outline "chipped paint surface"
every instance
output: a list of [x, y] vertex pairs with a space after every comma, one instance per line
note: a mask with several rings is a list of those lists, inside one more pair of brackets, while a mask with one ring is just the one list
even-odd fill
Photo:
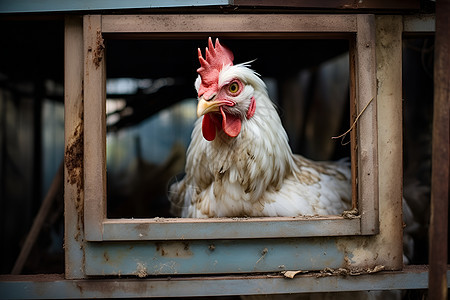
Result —
[[136, 271], [136, 273], [135, 273], [139, 278], [143, 278], [147, 276], [148, 276], [147, 268], [145, 264], [140, 262], [137, 262]]
[[86, 245], [86, 271], [88, 275], [136, 275], [140, 277], [147, 275], [195, 274], [266, 272], [274, 272], [297, 269], [310, 270], [321, 270], [326, 266], [332, 268], [346, 267], [345, 253], [337, 249], [334, 240], [330, 238], [323, 239], [311, 238], [304, 239], [273, 239], [243, 240], [239, 241], [229, 240], [173, 242], [144, 242], [124, 243], [118, 242], [96, 243], [90, 243]]
[[193, 254], [191, 250], [190, 249], [190, 243], [188, 242], [174, 242], [172, 243], [156, 243], [156, 251], [163, 257], [170, 257], [174, 258], [177, 257], [181, 257], [188, 258], [193, 256]]

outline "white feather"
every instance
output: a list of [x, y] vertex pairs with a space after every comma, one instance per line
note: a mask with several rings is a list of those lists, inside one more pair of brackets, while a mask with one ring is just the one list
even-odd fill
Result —
[[[350, 207], [351, 197], [350, 171], [349, 163], [343, 161], [331, 163], [314, 162], [292, 153], [288, 143], [288, 138], [274, 105], [268, 96], [265, 84], [246, 64], [224, 67], [219, 75], [219, 86], [225, 85], [237, 78], [245, 84], [244, 90], [239, 94], [236, 107], [229, 108], [240, 114], [250, 105], [251, 97], [255, 97], [256, 109], [253, 117], [247, 120], [243, 114], [241, 132], [237, 137], [231, 138], [221, 131], [217, 132], [216, 138], [212, 141], [204, 140], [202, 133], [202, 119], [197, 120], [192, 135], [192, 140], [187, 152], [186, 174], [185, 179], [171, 186], [170, 199], [174, 204], [182, 207], [181, 216], [186, 217], [279, 216], [320, 215], [339, 214]], [[199, 78], [195, 84], [198, 89]]]

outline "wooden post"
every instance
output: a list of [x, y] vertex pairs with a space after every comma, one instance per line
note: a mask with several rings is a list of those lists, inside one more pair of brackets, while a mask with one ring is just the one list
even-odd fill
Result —
[[378, 123], [378, 143], [379, 197], [380, 233], [371, 240], [367, 240], [365, 248], [377, 254], [373, 260], [391, 270], [399, 270], [403, 267], [402, 254], [402, 184], [403, 180], [402, 175], [402, 88], [402, 69], [401, 65], [402, 59], [402, 16], [380, 15], [376, 17], [376, 46], [377, 76], [376, 80], [377, 94], [376, 100]]
[[434, 73], [434, 101], [433, 124], [432, 147], [432, 172], [431, 195], [431, 214], [429, 238], [429, 263], [430, 267], [429, 282], [429, 299], [447, 299], [447, 262], [448, 201], [449, 171], [449, 109], [450, 85], [450, 0], [438, 0], [436, 4], [436, 27], [435, 50]]
[[84, 278], [84, 238], [83, 209], [84, 197], [83, 190], [84, 186], [83, 181], [83, 72], [83, 25], [81, 17], [72, 15], [66, 17], [65, 22], [65, 94], [65, 127], [64, 192], [65, 230], [65, 275], [67, 279]]
[[88, 241], [101, 241], [103, 232], [102, 227], [103, 222], [106, 217], [106, 113], [106, 67], [104, 53], [105, 52], [102, 34], [102, 15], [86, 15], [83, 20], [84, 56], [84, 105], [85, 109], [83, 118], [86, 129], [84, 133], [84, 195], [85, 199], [84, 206], [84, 223], [86, 227], [85, 236]]
[[[358, 135], [357, 155], [358, 163], [358, 198], [361, 217], [361, 234], [375, 234], [379, 233], [379, 215], [378, 190], [379, 186], [378, 179], [378, 144], [377, 115], [376, 62], [375, 53], [376, 47], [375, 24], [375, 17], [372, 15], [357, 15], [357, 22], [358, 30], [355, 47], [357, 51], [356, 56], [359, 71], [356, 79], [358, 87], [356, 107], [357, 114], [362, 114], [359, 120], [357, 129]], [[362, 112], [365, 107], [368, 108], [362, 113]]]

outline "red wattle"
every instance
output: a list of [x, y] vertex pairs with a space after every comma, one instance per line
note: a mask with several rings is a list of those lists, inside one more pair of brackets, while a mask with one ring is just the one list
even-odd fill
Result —
[[223, 118], [222, 119], [222, 128], [225, 133], [229, 136], [231, 137], [235, 137], [240, 133], [241, 127], [241, 121], [239, 117], [231, 114], [226, 114], [221, 106], [220, 109]]
[[202, 131], [203, 135], [206, 140], [211, 141], [215, 139], [216, 133], [216, 127], [210, 115], [211, 114], [206, 114], [203, 116], [202, 125]]

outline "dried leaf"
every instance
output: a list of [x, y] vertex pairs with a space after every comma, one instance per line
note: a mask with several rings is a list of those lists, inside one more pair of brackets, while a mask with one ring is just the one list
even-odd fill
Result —
[[297, 274], [302, 273], [308, 273], [308, 271], [299, 270], [297, 271], [286, 271], [282, 274], [287, 278], [291, 278], [291, 279], [295, 277]]

